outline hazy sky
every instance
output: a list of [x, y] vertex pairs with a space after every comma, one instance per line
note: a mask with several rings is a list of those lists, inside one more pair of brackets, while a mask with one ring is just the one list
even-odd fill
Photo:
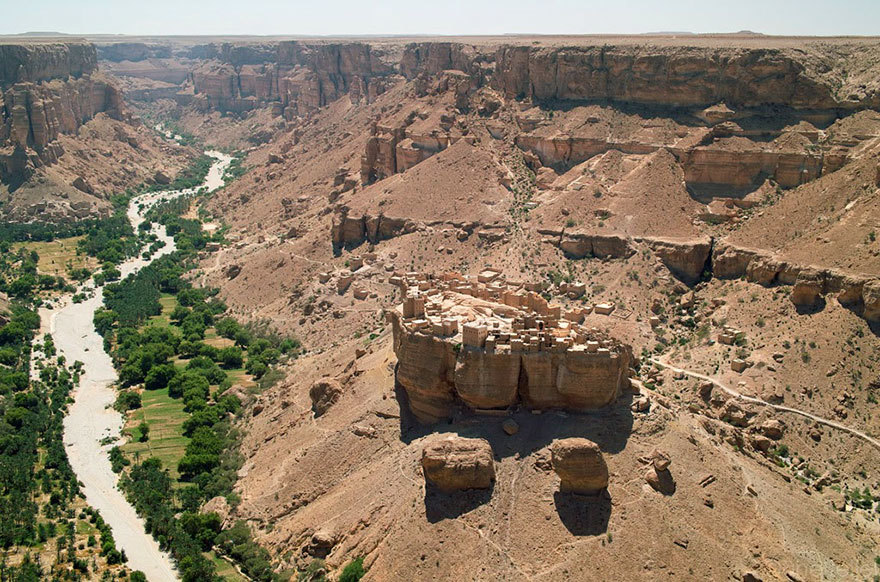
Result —
[[214, 34], [291, 35], [410, 34], [464, 34], [543, 33], [559, 34], [636, 33], [659, 31], [732, 32], [746, 29], [769, 34], [804, 35], [880, 35], [880, 0], [437, 0], [287, 0], [0, 0], [3, 7], [0, 34], [34, 31], [55, 31], [77, 34]]

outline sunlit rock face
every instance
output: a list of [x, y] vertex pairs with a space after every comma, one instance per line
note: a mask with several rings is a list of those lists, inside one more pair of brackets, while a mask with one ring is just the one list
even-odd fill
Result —
[[391, 313], [394, 337], [394, 349], [398, 359], [396, 381], [406, 392], [412, 412], [421, 422], [434, 422], [449, 416], [455, 404], [472, 410], [501, 409], [521, 404], [534, 409], [554, 408], [588, 410], [600, 408], [614, 402], [628, 385], [632, 355], [630, 347], [611, 338], [596, 328], [580, 326], [587, 308], [563, 311], [561, 306], [551, 304], [538, 294], [502, 280], [493, 274], [485, 274], [486, 282], [474, 281], [455, 275], [446, 275], [440, 280], [430, 280], [417, 275], [399, 280], [405, 295], [403, 306]]

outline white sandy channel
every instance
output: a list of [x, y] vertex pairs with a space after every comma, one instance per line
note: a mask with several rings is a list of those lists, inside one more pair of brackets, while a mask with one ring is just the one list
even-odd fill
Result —
[[[109, 442], [120, 437], [123, 426], [123, 416], [112, 408], [116, 395], [113, 385], [117, 378], [110, 356], [103, 350], [103, 340], [93, 326], [94, 311], [103, 305], [103, 289], [87, 284], [80, 291], [93, 289], [93, 297], [76, 305], [67, 297], [58, 303], [54, 310], [40, 309], [41, 320], [47, 321], [57, 349], [71, 363], [78, 360], [84, 363], [84, 372], [74, 393], [74, 400], [64, 421], [64, 441], [70, 463], [83, 487], [83, 492], [89, 505], [98, 510], [112, 530], [118, 548], [125, 551], [130, 569], [143, 571], [151, 582], [173, 581], [180, 579], [168, 554], [160, 550], [157, 542], [145, 531], [144, 524], [117, 486], [117, 475], [112, 472], [108, 452], [116, 443], [102, 445], [101, 441]], [[156, 202], [193, 192], [183, 190], [146, 194], [133, 199], [129, 207], [128, 216], [136, 232], [146, 210]], [[123, 278], [137, 271], [157, 258], [175, 251], [174, 242], [162, 226], [154, 226], [153, 232], [167, 244], [149, 259], [133, 258], [119, 266]], [[219, 152], [205, 152], [217, 160], [212, 166], [203, 185], [211, 191], [223, 184], [222, 175], [232, 158]]]

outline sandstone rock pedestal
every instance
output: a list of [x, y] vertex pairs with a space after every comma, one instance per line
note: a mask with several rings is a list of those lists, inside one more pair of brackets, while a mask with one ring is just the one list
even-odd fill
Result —
[[553, 469], [560, 478], [560, 491], [584, 494], [596, 494], [607, 487], [609, 476], [607, 465], [597, 444], [585, 438], [567, 438], [553, 441], [551, 445], [551, 460]]
[[428, 442], [423, 448], [421, 462], [426, 482], [446, 492], [473, 489], [489, 489], [495, 479], [494, 460], [491, 446], [486, 440], [458, 437], [442, 438]]

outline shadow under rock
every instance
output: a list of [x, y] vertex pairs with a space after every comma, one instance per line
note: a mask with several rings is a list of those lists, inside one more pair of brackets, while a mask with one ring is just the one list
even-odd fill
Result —
[[[464, 409], [448, 420], [430, 424], [420, 424], [411, 413], [406, 391], [397, 383], [395, 391], [400, 410], [400, 440], [408, 444], [427, 435], [444, 432], [452, 432], [467, 438], [483, 438], [490, 442], [496, 460], [508, 457], [524, 457], [560, 438], [579, 437], [587, 438], [597, 443], [604, 453], [617, 453], [624, 449], [633, 429], [634, 420], [631, 408], [632, 394], [626, 393], [613, 403], [601, 409], [585, 412], [568, 412], [560, 410], [546, 410], [537, 415], [525, 408], [518, 408], [499, 415], [482, 415]], [[504, 433], [501, 426], [505, 419], [515, 420], [519, 426], [518, 433], [512, 436]]]
[[796, 312], [800, 315], [813, 314], [818, 313], [824, 310], [826, 306], [826, 302], [825, 298], [820, 296], [817, 300], [815, 304], [803, 306], [804, 305], [795, 305]]
[[445, 492], [430, 484], [426, 484], [424, 501], [426, 517], [430, 523], [436, 523], [445, 519], [453, 519], [465, 514], [490, 501], [494, 487], [488, 489]]
[[592, 496], [570, 493], [565, 493], [557, 491], [554, 495], [554, 502], [560, 519], [570, 533], [577, 536], [598, 535], [606, 532], [610, 518], [612, 507], [611, 500], [606, 490], [596, 496]]

